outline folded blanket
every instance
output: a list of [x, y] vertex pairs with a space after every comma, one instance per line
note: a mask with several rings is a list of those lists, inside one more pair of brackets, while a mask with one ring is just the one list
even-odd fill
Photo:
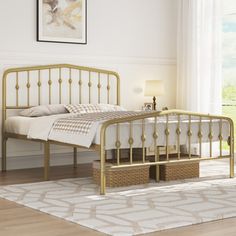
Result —
[[105, 121], [117, 118], [125, 118], [136, 115], [141, 114], [147, 112], [125, 111], [114, 111], [112, 112], [104, 112], [90, 113], [74, 115], [70, 117], [62, 118], [55, 121], [53, 126], [49, 135], [49, 139], [51, 140], [74, 144], [86, 147], [90, 147], [94, 138], [99, 125]]

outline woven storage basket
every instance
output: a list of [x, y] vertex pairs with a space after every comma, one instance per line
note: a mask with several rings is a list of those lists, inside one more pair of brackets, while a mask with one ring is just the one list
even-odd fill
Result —
[[[133, 148], [133, 161], [142, 161], [142, 148]], [[120, 159], [122, 159], [122, 161], [126, 159], [128, 160], [130, 157], [130, 149], [120, 149]], [[112, 151], [112, 158], [115, 159], [117, 158], [117, 151], [118, 150], [114, 149]], [[148, 158], [145, 159], [148, 160]]]
[[197, 162], [193, 163], [182, 163], [180, 164], [160, 166], [160, 180], [170, 181], [171, 180], [178, 180], [182, 179], [195, 178], [199, 177], [199, 163]]
[[[112, 163], [106, 163], [106, 186], [109, 187], [117, 187], [135, 185], [141, 184], [145, 184], [149, 182], [149, 166], [131, 167], [124, 168], [120, 169], [111, 169]], [[93, 164], [93, 180], [94, 180], [96, 184], [100, 185], [100, 161], [94, 161]]]
[[[130, 149], [120, 149], [120, 158], [123, 159], [128, 159], [130, 154]], [[118, 150], [114, 149], [112, 151], [112, 158], [115, 159], [117, 158], [117, 151]]]
[[[168, 181], [172, 180], [176, 180], [194, 178], [198, 178], [199, 176], [199, 162], [194, 162], [190, 163], [179, 163], [163, 165], [160, 166], [160, 180]], [[150, 177], [154, 179], [155, 179], [156, 175], [156, 168], [155, 166], [151, 166], [150, 171]], [[176, 155], [171, 155], [169, 156], [170, 160], [174, 160], [177, 158]], [[182, 154], [181, 159], [186, 159], [189, 157], [185, 155], [184, 157]], [[160, 156], [161, 160], [166, 158], [165, 157], [165, 156]], [[150, 159], [148, 160], [153, 161], [154, 159], [154, 157], [150, 157]]]

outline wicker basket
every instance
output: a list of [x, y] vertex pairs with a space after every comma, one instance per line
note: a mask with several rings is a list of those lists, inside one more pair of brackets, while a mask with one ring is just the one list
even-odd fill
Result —
[[[149, 166], [131, 167], [124, 168], [120, 169], [111, 169], [112, 163], [106, 163], [106, 186], [109, 187], [117, 187], [135, 185], [141, 184], [145, 184], [149, 182]], [[94, 161], [93, 164], [93, 180], [94, 180], [96, 184], [100, 185], [100, 161]]]
[[[130, 149], [120, 149], [120, 158], [123, 159], [128, 159], [130, 154]], [[118, 150], [114, 149], [112, 151], [112, 158], [115, 159], [117, 158], [117, 151]]]
[[[142, 159], [142, 148], [133, 148], [133, 161], [142, 161], [143, 157]], [[124, 160], [128, 160], [130, 157], [130, 149], [120, 149], [120, 159]], [[112, 158], [115, 159], [117, 158], [117, 151], [118, 150], [114, 149], [112, 151]], [[144, 158], [147, 160], [148, 160], [148, 157]]]
[[199, 177], [199, 162], [194, 162], [196, 163], [182, 163], [180, 164], [160, 166], [160, 180], [170, 181], [171, 180], [177, 180], [184, 179], [195, 178]]
[[[160, 180], [168, 181], [175, 180], [185, 179], [194, 178], [198, 178], [199, 176], [199, 162], [185, 163], [181, 162], [183, 163], [175, 163], [163, 165], [160, 166]], [[155, 166], [151, 166], [150, 171], [150, 177], [153, 179], [155, 179], [156, 175], [156, 168]], [[170, 160], [174, 160], [177, 158], [176, 155], [170, 155]], [[189, 157], [185, 155], [180, 157], [182, 158], [180, 159], [186, 159]], [[153, 161], [154, 161], [154, 157], [153, 157], [148, 160]], [[161, 158], [165, 159], [165, 156], [161, 157]]]

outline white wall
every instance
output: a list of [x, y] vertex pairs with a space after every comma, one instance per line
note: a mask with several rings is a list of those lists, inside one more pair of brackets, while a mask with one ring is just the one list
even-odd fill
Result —
[[[78, 64], [99, 67], [115, 70], [120, 73], [121, 79], [121, 104], [130, 109], [140, 109], [143, 103], [151, 100], [151, 98], [144, 97], [143, 92], [144, 83], [146, 79], [161, 79], [165, 80], [167, 90], [165, 95], [159, 99], [159, 107], [166, 106], [171, 108], [175, 107], [176, 57], [176, 28], [177, 0], [121, 0], [117, 1], [113, 0], [88, 0], [88, 40], [87, 45], [62, 44], [38, 42], [36, 40], [36, 1], [30, 0], [12, 0], [10, 1], [0, 1], [0, 73], [2, 74], [3, 69], [12, 66], [19, 65], [44, 64], [62, 62]], [[42, 148], [37, 145], [30, 145], [13, 141], [9, 156], [17, 156], [36, 155], [40, 154]], [[68, 152], [68, 149], [63, 149], [64, 152]], [[36, 166], [39, 164], [31, 164]], [[16, 168], [13, 164], [12, 168]]]
[[99, 56], [141, 57], [156, 58], [171, 58], [175, 57], [175, 44], [176, 0], [150, 0], [146, 1], [140, 0], [121, 0], [117, 1], [113, 0], [88, 0], [88, 44], [85, 46], [62, 44], [40, 43], [35, 41], [36, 33], [36, 1], [32, 0], [12, 0], [10, 1], [0, 1], [1, 19], [0, 24], [1, 30], [0, 47], [0, 51], [24, 52], [65, 54]]

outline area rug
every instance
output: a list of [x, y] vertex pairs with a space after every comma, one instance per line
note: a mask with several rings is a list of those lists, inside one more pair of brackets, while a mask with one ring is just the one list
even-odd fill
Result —
[[[217, 178], [209, 179], [206, 174], [203, 178], [194, 180], [156, 183], [151, 183], [146, 185], [136, 186], [130, 188], [108, 189], [107, 196], [100, 196], [98, 187], [93, 182], [91, 178], [69, 179], [29, 184], [23, 184], [0, 187], [0, 197], [49, 214], [90, 228], [107, 234], [120, 236], [141, 234], [200, 223], [236, 216], [236, 179], [231, 179], [224, 176]], [[212, 173], [211, 170], [218, 170], [216, 174], [226, 174], [228, 163], [224, 162], [217, 162], [214, 166], [210, 164], [201, 167], [203, 173]]]

